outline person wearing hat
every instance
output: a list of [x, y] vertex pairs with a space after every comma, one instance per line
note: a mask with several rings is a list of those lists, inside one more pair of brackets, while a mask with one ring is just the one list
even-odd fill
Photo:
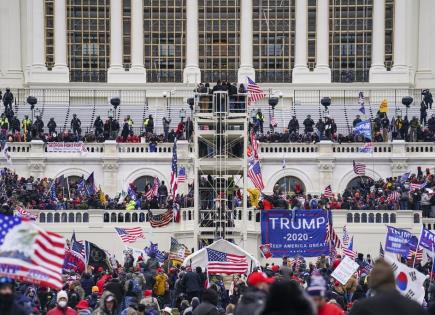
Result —
[[160, 312], [160, 307], [158, 301], [155, 297], [152, 296], [152, 290], [145, 290], [144, 293], [144, 298], [139, 303], [145, 306], [147, 311], [153, 309], [159, 312]]
[[202, 302], [193, 310], [192, 314], [195, 315], [216, 315], [220, 314], [217, 306], [219, 298], [218, 294], [215, 289], [208, 288], [203, 291], [202, 296]]
[[360, 301], [354, 304], [349, 314], [350, 315], [415, 315], [421, 315], [425, 314], [423, 308], [416, 302], [402, 295], [397, 291], [395, 277], [391, 265], [381, 258], [376, 261], [368, 279], [368, 287], [374, 292], [374, 296]]
[[77, 312], [73, 309], [71, 307], [67, 306], [68, 300], [68, 295], [66, 291], [62, 290], [57, 293], [56, 299], [57, 303], [56, 302], [56, 307], [47, 312], [47, 315], [77, 315]]
[[91, 309], [95, 309], [98, 306], [99, 302], [99, 290], [98, 286], [93, 286], [91, 290], [92, 293], [87, 297], [87, 300]]
[[345, 315], [344, 311], [338, 306], [332, 303], [327, 303], [325, 296], [326, 290], [326, 284], [324, 278], [319, 274], [312, 274], [311, 281], [309, 286], [307, 289], [308, 294], [310, 295], [312, 299], [315, 304], [317, 311], [317, 315]]
[[91, 314], [93, 315], [114, 315], [118, 314], [117, 309], [117, 301], [115, 295], [109, 291], [105, 290], [107, 291], [104, 291], [101, 298], [99, 307]]
[[24, 308], [17, 303], [15, 299], [14, 293], [15, 289], [15, 283], [12, 279], [8, 278], [0, 278], [0, 314], [5, 315], [28, 315]]
[[90, 312], [89, 304], [87, 300], [80, 300], [78, 304], [76, 305], [77, 315], [91, 315], [91, 310]]
[[162, 311], [162, 315], [172, 315], [172, 309], [169, 307], [165, 307]]
[[264, 273], [260, 271], [257, 271], [250, 274], [247, 279], [248, 287], [241, 297], [239, 304], [235, 307], [234, 315], [255, 314], [260, 314], [264, 307], [268, 291], [271, 284], [275, 282], [275, 278], [269, 277]]

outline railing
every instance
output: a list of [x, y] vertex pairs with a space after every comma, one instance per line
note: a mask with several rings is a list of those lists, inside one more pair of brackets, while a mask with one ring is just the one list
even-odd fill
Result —
[[421, 211], [404, 210], [393, 211], [389, 210], [335, 210], [334, 215], [346, 215], [346, 222], [350, 224], [363, 224], [368, 223], [373, 224], [395, 224], [404, 217], [410, 222], [407, 223], [420, 224], [422, 220], [422, 215]]

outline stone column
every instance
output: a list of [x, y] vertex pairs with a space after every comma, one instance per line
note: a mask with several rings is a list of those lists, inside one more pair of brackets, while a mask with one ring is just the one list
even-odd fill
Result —
[[374, 0], [373, 9], [373, 30], [377, 30], [372, 32], [372, 62], [369, 75], [370, 81], [372, 83], [380, 83], [386, 81], [385, 75], [386, 71], [385, 65], [385, 0]]
[[135, 75], [139, 81], [146, 82], [146, 72], [144, 66], [144, 44], [143, 37], [144, 39], [143, 20], [143, 0], [132, 0], [131, 5], [131, 11], [132, 15], [131, 20], [131, 66], [130, 73]]
[[255, 81], [255, 71], [253, 67], [253, 0], [241, 0], [240, 5], [240, 66], [238, 72], [238, 83], [246, 83], [248, 77]]
[[393, 50], [394, 58], [393, 65], [391, 73], [395, 75], [390, 79], [390, 83], [410, 83], [409, 71], [409, 67], [407, 63], [407, 51], [408, 47], [407, 38], [408, 17], [407, 12], [407, 0], [395, 0], [394, 5], [394, 31]]
[[112, 197], [116, 195], [119, 191], [118, 187], [120, 187], [119, 182], [118, 170], [119, 166], [118, 161], [118, 146], [116, 142], [111, 140], [109, 141], [106, 140], [104, 143], [104, 151], [102, 163], [103, 171], [103, 183], [102, 188], [105, 193]]
[[199, 45], [198, 22], [198, 0], [187, 0], [186, 3], [186, 65], [183, 72], [183, 83], [189, 83], [196, 84], [201, 82], [201, 73], [199, 67]]
[[54, 51], [55, 54], [54, 59], [55, 63], [52, 71], [57, 73], [57, 82], [65, 83], [69, 82], [69, 71], [67, 65], [67, 53], [66, 49], [67, 45], [66, 38], [66, 0], [55, 0], [54, 5], [54, 46], [55, 44]]
[[316, 36], [317, 43], [316, 46], [316, 68], [313, 70], [316, 75], [315, 81], [319, 83], [331, 83], [331, 71], [329, 65], [329, 0], [318, 0], [317, 7], [317, 13]]
[[310, 80], [306, 74], [309, 74], [309, 70], [307, 66], [307, 0], [296, 0], [295, 17], [296, 20], [295, 25], [295, 63], [292, 74], [293, 80], [292, 78], [293, 83], [305, 83]]
[[47, 71], [45, 63], [45, 45], [44, 22], [44, 4], [43, 0], [33, 0], [33, 28], [32, 30], [33, 34], [32, 43], [33, 41], [32, 54], [32, 65], [31, 72], [43, 72]]
[[110, 21], [110, 67], [108, 70], [108, 77], [107, 79], [108, 83], [120, 83], [125, 82], [125, 76], [122, 75], [125, 74], [125, 70], [123, 66], [122, 55], [123, 44], [122, 39], [122, 0], [112, 0], [110, 6], [110, 12], [111, 16]]

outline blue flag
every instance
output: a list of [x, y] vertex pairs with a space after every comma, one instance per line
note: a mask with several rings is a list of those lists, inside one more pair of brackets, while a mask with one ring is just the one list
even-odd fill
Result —
[[371, 130], [371, 123], [369, 119], [368, 120], [362, 121], [356, 125], [353, 129], [356, 135], [362, 135], [366, 138], [371, 140], [372, 139]]
[[387, 226], [387, 232], [385, 246], [385, 251], [397, 254], [406, 257], [409, 251], [410, 247], [413, 247], [417, 245], [417, 239], [412, 233], [408, 231], [403, 229], [399, 229], [391, 226]]
[[419, 245], [424, 248], [432, 252], [434, 250], [435, 244], [435, 233], [423, 227], [421, 232]]

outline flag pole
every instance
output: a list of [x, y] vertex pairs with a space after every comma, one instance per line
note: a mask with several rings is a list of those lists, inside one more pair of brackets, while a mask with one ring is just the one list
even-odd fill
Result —
[[423, 229], [423, 225], [421, 228], [420, 236], [418, 240], [417, 246], [415, 252], [413, 263], [412, 269], [413, 267], [414, 269], [416, 260], [417, 253], [419, 249], [420, 239], [421, 241], [421, 236]]

